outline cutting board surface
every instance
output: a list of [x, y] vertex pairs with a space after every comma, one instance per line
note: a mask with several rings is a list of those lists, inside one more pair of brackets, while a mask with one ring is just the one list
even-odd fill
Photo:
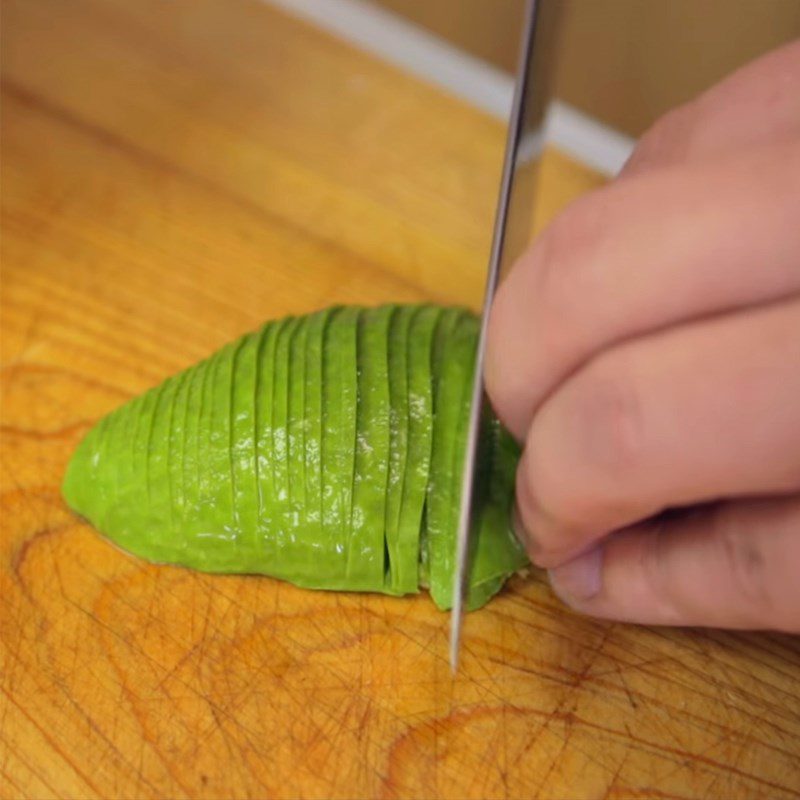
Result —
[[[447, 663], [448, 619], [423, 595], [409, 599], [302, 591], [270, 579], [209, 575], [147, 564], [118, 551], [65, 509], [58, 487], [71, 450], [100, 415], [266, 319], [340, 302], [437, 301], [479, 304], [503, 144], [503, 126], [437, 91], [261, 3], [232, 0], [11, 0], [3, 4], [2, 156], [2, 543], [0, 547], [0, 798], [21, 797], [389, 797], [791, 797], [800, 793], [800, 642], [787, 636], [634, 628], [579, 618], [556, 601], [541, 574], [513, 580], [505, 593], [466, 621], [461, 671], [453, 678]], [[545, 161], [541, 211], [547, 215], [600, 180], [554, 152]]]

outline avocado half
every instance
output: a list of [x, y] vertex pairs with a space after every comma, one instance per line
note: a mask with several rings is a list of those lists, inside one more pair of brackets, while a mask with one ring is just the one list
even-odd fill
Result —
[[[110, 413], [86, 435], [70, 461], [62, 488], [67, 503], [116, 544], [143, 558], [214, 572], [265, 574], [306, 588], [408, 594], [427, 586], [439, 609], [451, 605], [461, 478], [479, 320], [467, 310], [429, 305], [389, 305], [376, 308], [334, 307], [304, 316], [271, 321]], [[488, 410], [482, 424], [478, 529], [470, 564], [468, 608], [482, 606], [527, 559], [508, 524], [519, 448]]]

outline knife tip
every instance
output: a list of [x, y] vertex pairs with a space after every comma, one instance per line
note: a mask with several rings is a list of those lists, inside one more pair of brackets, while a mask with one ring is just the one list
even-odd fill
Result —
[[458, 671], [459, 651], [461, 634], [462, 614], [463, 609], [461, 596], [458, 591], [454, 596], [454, 600], [453, 607], [451, 611], [451, 619], [449, 649], [449, 661], [452, 673], [454, 674]]
[[452, 675], [456, 675], [458, 671], [458, 642], [453, 642], [455, 643], [451, 643], [449, 661]]

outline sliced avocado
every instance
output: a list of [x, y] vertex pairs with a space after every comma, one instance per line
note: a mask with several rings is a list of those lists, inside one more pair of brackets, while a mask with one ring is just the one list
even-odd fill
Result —
[[384, 588], [385, 552], [385, 532], [384, 528], [389, 456], [389, 428], [388, 337], [389, 327], [395, 308], [391, 306], [362, 310], [358, 323], [358, 395], [356, 417], [357, 423], [351, 528], [349, 544], [348, 577], [351, 588], [355, 590], [380, 590]]
[[451, 603], [455, 544], [461, 471], [459, 458], [463, 456], [464, 434], [469, 414], [469, 395], [474, 365], [474, 352], [478, 327], [476, 319], [471, 315], [464, 313], [457, 315], [455, 324], [446, 337], [441, 352], [435, 384], [433, 449], [427, 506], [429, 571], [430, 593], [439, 608], [447, 608]]
[[[294, 425], [297, 414], [297, 433], [292, 434], [289, 441], [290, 495], [297, 511], [296, 526], [289, 535], [290, 546], [287, 550], [287, 566], [291, 565], [291, 580], [302, 587], [331, 588], [346, 580], [346, 565], [344, 548], [337, 549], [325, 535], [320, 522], [321, 497], [319, 487], [321, 476], [317, 468], [316, 473], [317, 487], [309, 494], [306, 484], [314, 470], [307, 462], [307, 445], [312, 435], [321, 436], [322, 350], [326, 314], [304, 316], [294, 338], [292, 361], [290, 369], [290, 426]], [[295, 391], [294, 374], [305, 383], [301, 391]], [[300, 469], [292, 473], [295, 460], [301, 461]], [[293, 496], [295, 482], [299, 484], [298, 498]], [[316, 397], [316, 411], [309, 410], [309, 395], [313, 407]], [[310, 363], [317, 365], [311, 367], [311, 375], [306, 374], [306, 366]], [[316, 429], [314, 434], [309, 433], [312, 418]], [[303, 397], [303, 405], [295, 401], [296, 396]], [[309, 357], [309, 336], [311, 340], [311, 357]]]
[[[128, 520], [127, 509], [142, 509], [142, 503], [136, 498], [134, 503], [129, 503], [123, 493], [124, 486], [122, 472], [129, 465], [132, 448], [132, 436], [125, 436], [136, 421], [130, 412], [132, 408], [141, 406], [145, 398], [141, 397], [103, 417], [86, 435], [80, 443], [67, 468], [62, 490], [68, 505], [115, 539], [130, 539], [124, 523]], [[144, 496], [144, 484], [141, 473], [132, 485], [138, 495]], [[127, 452], [122, 452], [122, 445], [127, 444]]]
[[341, 320], [345, 309], [338, 307], [331, 309], [330, 318], [323, 337], [321, 359], [322, 391], [321, 407], [322, 425], [320, 464], [322, 541], [342, 555], [342, 565], [336, 574], [346, 573], [346, 543], [341, 494], [338, 481], [341, 468], [340, 440], [341, 430], [341, 376], [338, 357], [338, 338], [341, 334]]
[[322, 470], [322, 456], [324, 431], [323, 422], [323, 350], [326, 332], [331, 315], [331, 309], [326, 309], [312, 315], [308, 320], [307, 327], [305, 355], [305, 472], [306, 490], [305, 525], [306, 535], [313, 541], [319, 542], [321, 549], [336, 552], [323, 529], [322, 518], [323, 505]]
[[398, 306], [390, 322], [388, 338], [388, 375], [390, 404], [389, 415], [389, 466], [386, 499], [385, 535], [388, 558], [385, 591], [399, 594], [418, 591], [417, 568], [418, 554], [415, 547], [412, 555], [400, 540], [400, 525], [405, 473], [408, 456], [409, 417], [408, 412], [409, 397], [408, 380], [408, 344], [410, 324], [416, 311], [417, 306]]
[[143, 501], [140, 494], [142, 487], [141, 477], [134, 470], [134, 453], [137, 422], [143, 401], [143, 394], [110, 414], [108, 418], [114, 418], [116, 427], [114, 459], [116, 463], [116, 477], [117, 495], [114, 501], [114, 521], [110, 523], [109, 531], [122, 540], [129, 539], [132, 528], [136, 528], [141, 524], [137, 513], [131, 513], [135, 509], [141, 513]]
[[170, 437], [170, 426], [177, 380], [173, 377], [163, 382], [157, 392], [153, 415], [148, 457], [149, 461], [149, 509], [153, 527], [153, 532], [161, 547], [168, 551], [172, 549], [167, 543], [173, 541], [170, 533], [173, 529], [175, 512], [170, 490], [169, 460], [171, 456]]
[[[210, 359], [206, 359], [192, 368], [187, 389], [187, 404], [182, 463], [182, 481], [184, 501], [184, 510], [182, 522], [183, 541], [189, 558], [189, 551], [193, 548], [199, 502], [199, 493], [198, 477], [200, 468], [198, 460], [200, 433], [200, 423], [205, 385], [210, 364]], [[193, 566], [193, 560], [185, 562]], [[198, 545], [202, 548], [202, 542]]]
[[[324, 335], [322, 353], [322, 442], [321, 465], [322, 513], [322, 540], [330, 551], [336, 554], [336, 565], [330, 576], [330, 588], [347, 588], [347, 568], [355, 441], [355, 401], [357, 382], [355, 355], [356, 351], [358, 310], [351, 307], [340, 307], [332, 310]], [[352, 417], [345, 419], [345, 406]]]
[[[432, 559], [430, 585], [432, 597], [439, 607], [445, 609], [451, 607], [455, 561], [455, 547], [474, 369], [474, 355], [479, 331], [478, 319], [468, 315], [459, 320], [446, 344], [441, 364], [443, 371], [439, 385], [439, 403], [446, 420], [442, 420], [441, 465], [433, 468], [431, 482], [439, 487], [427, 512], [433, 516], [436, 532], [441, 525], [442, 535], [434, 540]], [[469, 560], [467, 608], [472, 609], [480, 607], [499, 590], [509, 575], [528, 562], [510, 527], [510, 513], [513, 500], [514, 476], [519, 452], [510, 436], [486, 407], [481, 427], [482, 445], [475, 499], [479, 521]], [[452, 443], [450, 467], [443, 472], [445, 453]]]
[[[453, 391], [453, 405], [455, 422], [453, 455], [450, 470], [451, 479], [450, 492], [450, 508], [446, 525], [447, 535], [451, 543], [445, 551], [446, 558], [442, 574], [443, 584], [452, 599], [454, 587], [456, 546], [461, 496], [474, 376], [474, 358], [479, 332], [479, 320], [470, 315], [461, 319], [453, 334], [452, 343], [454, 360], [463, 358], [467, 368], [458, 371], [458, 377], [454, 374], [451, 379], [454, 385], [460, 384], [458, 396]], [[486, 496], [482, 486], [486, 479], [479, 474], [479, 484], [476, 488], [476, 496], [474, 502], [481, 507]], [[479, 430], [479, 437], [484, 433]]]
[[483, 605], [498, 591], [509, 576], [529, 563], [524, 549], [512, 530], [510, 522], [514, 494], [516, 466], [520, 456], [519, 446], [487, 409], [483, 422], [483, 432], [487, 440], [484, 449], [484, 461], [480, 475], [485, 483], [477, 533], [470, 561], [470, 577], [467, 604], [468, 609], [476, 609]]
[[420, 552], [420, 583], [431, 588], [431, 564], [434, 559], [433, 550], [441, 552], [444, 545], [439, 541], [444, 534], [447, 505], [446, 488], [450, 484], [443, 481], [451, 463], [453, 422], [452, 411], [442, 404], [448, 401], [447, 393], [443, 394], [445, 386], [443, 376], [446, 367], [445, 354], [454, 330], [464, 313], [462, 309], [448, 308], [441, 313], [434, 334], [430, 351], [431, 367], [432, 418], [431, 423], [431, 457], [426, 489], [425, 526], [421, 529]]
[[204, 530], [208, 525], [205, 512], [211, 492], [210, 483], [217, 480], [220, 476], [207, 468], [211, 465], [212, 421], [214, 413], [213, 402], [215, 395], [215, 384], [219, 371], [220, 355], [219, 351], [210, 356], [202, 391], [200, 414], [198, 424], [198, 460], [196, 465], [198, 473], [198, 505], [196, 511], [198, 521]]
[[122, 436], [125, 424], [124, 415], [113, 411], [108, 417], [108, 424], [104, 427], [101, 449], [103, 459], [106, 465], [99, 475], [100, 487], [105, 497], [111, 500], [106, 510], [105, 524], [109, 531], [123, 531], [126, 523], [126, 504], [120, 492], [120, 473], [123, 467], [122, 461], [120, 457]]
[[100, 529], [106, 530], [105, 525], [108, 505], [111, 500], [107, 495], [105, 481], [102, 477], [105, 467], [106, 430], [109, 424], [109, 416], [105, 416], [95, 425], [83, 439], [68, 466], [64, 482], [63, 493], [68, 504]]
[[232, 367], [230, 449], [233, 504], [233, 523], [237, 538], [237, 546], [242, 571], [252, 571], [256, 568], [259, 549], [257, 540], [258, 524], [258, 513], [255, 459], [255, 440], [256, 432], [255, 417], [257, 357], [259, 333], [251, 333], [242, 338], [234, 355]]
[[[209, 358], [202, 386], [196, 436], [196, 464], [197, 482], [196, 499], [188, 518], [189, 536], [187, 542], [187, 554], [192, 564], [208, 571], [226, 571], [234, 559], [235, 545], [227, 521], [230, 510], [230, 471], [222, 447], [227, 431], [222, 419], [227, 418], [228, 406], [225, 390], [230, 388], [226, 380], [232, 349], [230, 345]], [[222, 496], [227, 489], [228, 501]], [[221, 501], [222, 509], [216, 506]], [[216, 406], [221, 403], [222, 408]]]
[[288, 493], [287, 539], [291, 546], [286, 554], [291, 558], [301, 558], [305, 551], [303, 544], [308, 534], [306, 529], [305, 432], [306, 425], [305, 414], [305, 354], [307, 338], [308, 316], [299, 317], [290, 345], [289, 357], [287, 451]]
[[[183, 371], [176, 376], [176, 387], [169, 426], [168, 443], [170, 454], [168, 469], [169, 494], [171, 499], [172, 507], [170, 526], [172, 531], [182, 531], [185, 511], [185, 503], [183, 481], [183, 459], [185, 451], [185, 437], [187, 418], [189, 391], [189, 386], [194, 370], [190, 369]], [[121, 447], [121, 453], [125, 450], [124, 443]]]
[[431, 350], [433, 335], [442, 312], [441, 308], [433, 306], [413, 307], [406, 341], [407, 433], [407, 453], [402, 484], [402, 498], [398, 522], [397, 569], [393, 574], [395, 590], [399, 592], [416, 592], [420, 583], [420, 532], [423, 527], [423, 513], [429, 476], [432, 442]]
[[[167, 525], [169, 509], [164, 506], [152, 509], [149, 495], [151, 488], [149, 484], [150, 463], [147, 457], [154, 406], [164, 389], [163, 384], [106, 416], [81, 443], [65, 480], [65, 494], [70, 504], [96, 525], [106, 531], [122, 546], [134, 552], [150, 554], [152, 545], [158, 546], [158, 536], [151, 523], [163, 528]], [[126, 472], [132, 476], [130, 482], [126, 483]]]
[[133, 471], [142, 477], [141, 484], [142, 490], [138, 493], [141, 511], [133, 517], [139, 521], [139, 529], [129, 529], [128, 534], [132, 539], [131, 546], [140, 547], [150, 553], [155, 560], [163, 560], [167, 557], [168, 542], [163, 541], [165, 532], [162, 525], [162, 530], [158, 531], [158, 514], [152, 503], [152, 486], [150, 477], [151, 467], [151, 449], [153, 442], [154, 415], [159, 395], [163, 384], [146, 391], [136, 422]]
[[[69, 464], [63, 487], [66, 500], [123, 547], [157, 561], [170, 561], [210, 571], [260, 572], [310, 587], [399, 593], [416, 591], [418, 583], [429, 584], [436, 604], [445, 609], [451, 603], [455, 536], [478, 321], [468, 312], [456, 309], [387, 306], [379, 309], [340, 308], [269, 324], [106, 416], [86, 435]], [[526, 559], [508, 524], [519, 449], [487, 409], [482, 430], [477, 532], [470, 567], [468, 608], [481, 606]]]
[[233, 519], [233, 476], [231, 456], [231, 381], [233, 374], [233, 361], [239, 342], [234, 342], [222, 348], [212, 358], [204, 390], [200, 435], [200, 463], [199, 503], [194, 522], [198, 525], [195, 535], [196, 544], [201, 543], [201, 552], [194, 553], [194, 557], [203, 560], [204, 569], [214, 572], [225, 572], [242, 569], [238, 538]]
[[273, 509], [270, 532], [275, 542], [274, 560], [271, 566], [281, 576], [292, 576], [295, 565], [286, 560], [290, 544], [289, 537], [291, 533], [291, 511], [289, 499], [289, 471], [288, 467], [289, 449], [289, 390], [291, 343], [300, 321], [294, 317], [289, 319], [277, 334], [273, 367], [272, 440], [272, 503]]
[[96, 527], [100, 527], [93, 519], [92, 507], [97, 501], [96, 495], [93, 499], [86, 490], [86, 486], [91, 479], [94, 471], [91, 464], [91, 459], [99, 426], [99, 422], [82, 438], [67, 464], [61, 488], [62, 495], [67, 505], [75, 512], [90, 520]]
[[277, 561], [276, 532], [278, 523], [273, 471], [273, 413], [276, 346], [280, 333], [289, 320], [282, 319], [266, 324], [258, 334], [255, 358], [256, 366], [255, 426], [256, 430], [255, 447], [255, 481], [257, 489], [257, 511], [258, 528], [256, 536], [259, 566], [254, 569], [258, 572], [269, 572]]
[[336, 557], [330, 555], [317, 539], [309, 535], [305, 523], [306, 492], [305, 487], [305, 352], [307, 340], [308, 317], [290, 320], [278, 336], [275, 355], [273, 426], [273, 495], [276, 502], [278, 545], [274, 559], [269, 566], [269, 573], [288, 579], [300, 586], [326, 586], [332, 563], [335, 567]]
[[342, 589], [350, 585], [349, 565], [353, 554], [351, 550], [352, 526], [354, 507], [355, 473], [357, 438], [357, 408], [359, 393], [358, 334], [360, 317], [363, 309], [356, 307], [344, 309], [340, 319], [340, 335], [337, 341], [338, 359], [338, 367], [341, 377], [341, 423], [339, 445], [341, 472], [337, 478], [341, 499], [345, 564]]

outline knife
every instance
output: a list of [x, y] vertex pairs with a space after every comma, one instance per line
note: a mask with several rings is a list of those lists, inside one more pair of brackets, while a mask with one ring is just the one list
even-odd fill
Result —
[[532, 233], [534, 200], [539, 158], [543, 141], [543, 122], [549, 96], [549, 79], [556, 46], [555, 37], [558, 19], [558, 0], [527, 0], [512, 109], [508, 129], [506, 147], [483, 305], [481, 325], [476, 351], [471, 408], [468, 424], [457, 535], [450, 638], [450, 665], [454, 673], [457, 669], [463, 612], [467, 594], [470, 548], [480, 511], [475, 500], [477, 471], [476, 464], [480, 462], [480, 427], [485, 401], [483, 374], [488, 316], [500, 276], [504, 275], [528, 243]]

